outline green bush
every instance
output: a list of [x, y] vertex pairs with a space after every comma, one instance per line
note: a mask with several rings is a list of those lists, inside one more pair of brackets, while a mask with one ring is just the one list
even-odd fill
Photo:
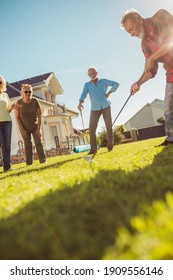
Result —
[[165, 118], [163, 116], [159, 118], [158, 117], [157, 122], [161, 124], [165, 124]]
[[[122, 142], [125, 138], [124, 133], [123, 135], [124, 127], [122, 124], [121, 126], [119, 126], [113, 129], [113, 144], [118, 144]], [[97, 138], [99, 140], [97, 140], [101, 148], [102, 147], [106, 147], [107, 145], [107, 132], [104, 127], [103, 129], [102, 127], [102, 130], [99, 134]]]
[[118, 237], [116, 241], [116, 244], [108, 249], [104, 259], [131, 259], [164, 260], [173, 259], [173, 196], [171, 193], [167, 193], [166, 198], [166, 202], [160, 201], [155, 201], [152, 206], [147, 208], [146, 211], [145, 216], [137, 216], [131, 219], [131, 224], [133, 229], [133, 233], [124, 227], [119, 230]]

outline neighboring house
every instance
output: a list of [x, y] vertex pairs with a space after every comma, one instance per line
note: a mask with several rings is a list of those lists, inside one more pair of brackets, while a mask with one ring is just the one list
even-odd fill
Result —
[[139, 129], [144, 128], [151, 127], [160, 125], [157, 121], [158, 119], [164, 115], [163, 106], [163, 101], [159, 99], [155, 99], [152, 103], [148, 103], [143, 107], [132, 117], [124, 124], [126, 131], [130, 131], [132, 127], [133, 128]]
[[[56, 101], [57, 95], [63, 94], [63, 90], [56, 77], [54, 73], [50, 72], [45, 74], [12, 83], [7, 83], [7, 92], [11, 100], [11, 104], [15, 102], [21, 98], [20, 91], [22, 84], [31, 84], [33, 88], [33, 96], [37, 97], [39, 101], [41, 107], [42, 113], [42, 125], [41, 129], [45, 150], [50, 150], [56, 148], [55, 137], [56, 135], [58, 138], [58, 143], [61, 149], [66, 146], [66, 138], [74, 134], [73, 129], [72, 123], [72, 119], [78, 116], [78, 113], [70, 109], [65, 107], [65, 105], [58, 104]], [[13, 125], [12, 133], [12, 137], [11, 154], [14, 156], [19, 148], [18, 142], [23, 140], [22, 139], [15, 117], [14, 109], [11, 114]]]

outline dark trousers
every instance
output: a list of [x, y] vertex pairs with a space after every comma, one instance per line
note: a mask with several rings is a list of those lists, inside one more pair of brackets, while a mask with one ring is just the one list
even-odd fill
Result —
[[12, 122], [10, 121], [3, 121], [5, 122], [0, 122], [0, 144], [2, 148], [2, 152], [3, 160], [2, 158], [3, 167], [4, 171], [7, 171], [11, 166], [10, 162], [11, 144], [11, 138], [12, 126]]
[[110, 106], [106, 108], [101, 110], [95, 111], [91, 111], [90, 118], [89, 128], [90, 132], [90, 145], [92, 150], [97, 150], [96, 132], [97, 127], [100, 116], [103, 115], [103, 117], [105, 124], [107, 132], [107, 147], [108, 149], [112, 149], [113, 145], [112, 125], [112, 121], [111, 112]]
[[46, 160], [46, 156], [43, 148], [43, 144], [41, 140], [36, 134], [36, 130], [32, 131], [34, 132], [28, 132], [27, 136], [28, 137], [24, 139], [25, 150], [26, 162], [27, 165], [32, 165], [33, 161], [33, 151], [32, 149], [31, 134], [33, 137], [36, 149], [40, 163], [44, 163]]

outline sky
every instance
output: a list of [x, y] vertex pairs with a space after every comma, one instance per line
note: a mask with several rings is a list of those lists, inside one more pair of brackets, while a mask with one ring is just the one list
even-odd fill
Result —
[[[158, 9], [162, 8], [166, 9], [173, 14], [173, 0], [147, 0], [143, 1], [135, 0], [37, 0], [0, 0], [1, 17], [0, 18], [1, 49], [0, 72], [8, 82], [13, 82], [50, 72], [54, 72], [65, 93], [57, 97], [57, 102], [65, 103], [66, 107], [78, 112], [77, 107], [84, 83], [88, 81], [87, 71], [90, 66], [96, 66], [98, 70], [98, 74], [99, 78], [105, 78], [111, 80], [117, 81], [120, 85], [117, 91], [110, 96], [112, 111], [112, 119], [114, 120], [128, 97], [130, 93], [130, 86], [141, 76], [144, 66], [144, 57], [140, 47], [141, 41], [137, 38], [133, 38], [124, 30], [120, 28], [120, 19], [122, 14], [127, 10], [131, 8], [135, 8], [141, 13], [144, 18], [152, 16]], [[165, 73], [161, 64], [157, 76], [142, 86], [140, 91], [130, 99], [114, 125], [119, 125], [123, 124], [145, 105], [152, 102], [156, 97], [163, 100], [165, 85]], [[90, 101], [88, 96], [84, 104], [83, 116], [85, 129], [88, 127], [90, 111]], [[78, 118], [73, 119], [73, 126], [76, 128], [83, 128], [80, 113]], [[97, 132], [101, 130], [104, 126], [104, 122], [101, 116]]]

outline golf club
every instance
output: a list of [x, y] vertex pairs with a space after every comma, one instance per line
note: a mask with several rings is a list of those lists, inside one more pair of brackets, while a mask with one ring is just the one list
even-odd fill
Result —
[[85, 129], [83, 117], [82, 111], [80, 111], [81, 118], [83, 129], [84, 134], [85, 133]]
[[[124, 104], [116, 117], [113, 122], [112, 125], [113, 126], [116, 121], [121, 113], [125, 106], [129, 100], [132, 94], [130, 94], [127, 99], [125, 103]], [[92, 163], [94, 158], [97, 153], [97, 150], [93, 155], [89, 156], [91, 155], [84, 156], [84, 158], [85, 160], [90, 162], [91, 163]]]
[[[90, 150], [90, 144], [85, 144], [85, 139], [84, 141], [84, 145], [82, 145], [74, 146], [73, 151], [73, 152], [78, 153], [78, 152], [82, 152]], [[84, 123], [82, 112], [81, 110], [80, 113], [83, 129], [84, 137], [86, 137], [86, 132], [85, 128]]]

